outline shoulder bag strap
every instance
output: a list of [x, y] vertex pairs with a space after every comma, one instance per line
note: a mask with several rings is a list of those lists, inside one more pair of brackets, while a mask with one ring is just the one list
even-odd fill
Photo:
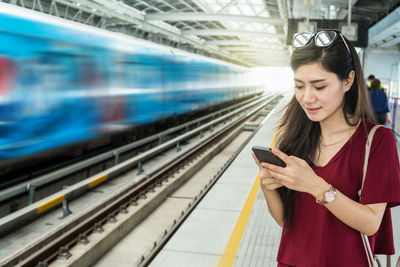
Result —
[[368, 165], [369, 155], [372, 143], [373, 138], [376, 130], [383, 125], [375, 125], [370, 131], [368, 136], [367, 139], [365, 147], [365, 153], [363, 167], [363, 172], [361, 188], [358, 192], [359, 198], [361, 201], [361, 195], [364, 184], [366, 173]]
[[[363, 172], [362, 183], [361, 188], [358, 193], [360, 201], [361, 201], [361, 195], [364, 184], [368, 163], [369, 155], [374, 135], [377, 128], [381, 127], [383, 125], [375, 125], [371, 130], [369, 133], [366, 143], [365, 148], [365, 154], [363, 168]], [[370, 244], [368, 238], [366, 234], [360, 232], [362, 238], [363, 244], [366, 254], [369, 266], [370, 267], [376, 266], [375, 265], [375, 263], [374, 256], [371, 250]]]

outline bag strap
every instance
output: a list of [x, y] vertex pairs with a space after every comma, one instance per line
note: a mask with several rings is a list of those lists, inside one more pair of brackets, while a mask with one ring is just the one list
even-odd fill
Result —
[[365, 152], [363, 168], [363, 174], [361, 188], [358, 192], [359, 198], [361, 202], [361, 197], [362, 191], [364, 184], [366, 173], [368, 165], [369, 155], [372, 143], [373, 138], [375, 133], [378, 128], [382, 126], [383, 125], [375, 125], [370, 131], [368, 136], [367, 139], [365, 147]]
[[[368, 165], [369, 155], [372, 144], [372, 141], [375, 133], [378, 128], [382, 126], [383, 125], [375, 125], [371, 130], [368, 135], [365, 147], [365, 154], [363, 168], [363, 173], [361, 189], [358, 191], [359, 199], [361, 202], [361, 197], [362, 191], [364, 184], [366, 173]], [[375, 262], [373, 253], [372, 252], [368, 238], [366, 234], [360, 232], [367, 258], [369, 267], [373, 267]]]
[[374, 256], [371, 249], [368, 237], [366, 234], [360, 232], [363, 244], [367, 259], [369, 267], [374, 267], [375, 265], [375, 261]]

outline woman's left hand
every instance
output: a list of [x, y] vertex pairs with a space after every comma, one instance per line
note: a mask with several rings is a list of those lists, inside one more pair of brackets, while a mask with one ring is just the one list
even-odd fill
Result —
[[262, 163], [263, 166], [267, 168], [271, 175], [276, 179], [280, 181], [280, 183], [288, 188], [296, 191], [303, 192], [311, 193], [316, 184], [323, 178], [318, 177], [306, 161], [297, 157], [293, 156], [289, 156], [284, 153], [275, 147], [272, 152], [286, 163], [286, 167], [282, 167], [272, 164], [266, 163]]

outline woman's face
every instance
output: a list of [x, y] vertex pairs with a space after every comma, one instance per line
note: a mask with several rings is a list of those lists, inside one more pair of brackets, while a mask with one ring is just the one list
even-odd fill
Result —
[[295, 97], [303, 109], [310, 120], [317, 122], [322, 122], [335, 117], [340, 116], [344, 117], [342, 107], [345, 92], [349, 90], [352, 83], [352, 79], [341, 81], [335, 73], [326, 70], [318, 63], [312, 63], [314, 64], [303, 65], [297, 68], [294, 74], [295, 84]]

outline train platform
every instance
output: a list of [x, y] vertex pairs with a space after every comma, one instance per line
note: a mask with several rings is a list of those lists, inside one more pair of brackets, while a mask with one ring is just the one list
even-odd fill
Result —
[[[272, 143], [277, 124], [282, 114], [280, 112], [291, 96], [286, 96], [263, 122], [262, 126], [251, 140], [189, 217], [150, 265], [154, 267], [161, 266], [165, 267], [188, 266], [194, 267], [215, 266], [261, 266], [265, 267], [277, 265], [276, 259], [281, 235], [281, 229], [270, 215], [262, 192], [259, 188], [259, 182], [257, 178], [258, 169], [251, 156], [251, 146], [256, 145], [268, 146]], [[400, 254], [400, 224], [396, 223], [400, 221], [400, 207], [392, 209], [396, 255], [392, 256], [392, 264], [396, 262]], [[379, 256], [382, 263], [386, 265], [386, 257]]]
[[282, 114], [280, 112], [291, 97], [286, 95], [264, 120], [262, 126], [213, 187], [160, 253], [149, 266], [233, 266], [276, 266], [276, 256], [279, 244], [281, 229], [275, 222], [268, 212], [267, 206], [263, 195], [259, 188], [259, 181], [257, 177], [258, 169], [251, 156], [251, 147], [255, 145], [269, 146], [272, 141], [277, 125]]
[[264, 120], [263, 125], [222, 176], [190, 216], [164, 248], [162, 252], [155, 258], [150, 266], [263, 266], [276, 266], [275, 260], [278, 249], [281, 232], [281, 228], [277, 225], [269, 213], [264, 197], [259, 187], [259, 182], [257, 178], [258, 168], [251, 156], [251, 147], [255, 145], [269, 146], [272, 141], [277, 125], [282, 114], [278, 112], [289, 102], [290, 96], [285, 96]]

